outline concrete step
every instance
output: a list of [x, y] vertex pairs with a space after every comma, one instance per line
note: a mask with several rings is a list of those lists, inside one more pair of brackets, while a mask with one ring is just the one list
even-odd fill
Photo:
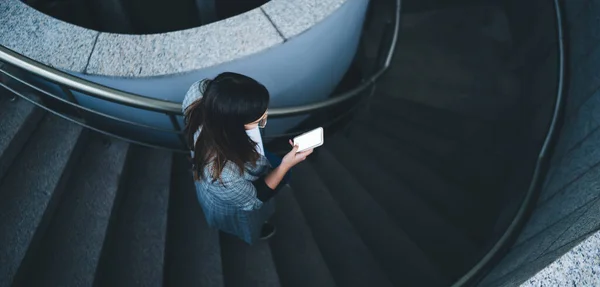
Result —
[[401, 36], [398, 43], [392, 66], [378, 83], [378, 87], [387, 92], [392, 96], [417, 102], [466, 115], [489, 119], [496, 119], [504, 116], [506, 107], [512, 106], [519, 101], [521, 94], [521, 85], [518, 75], [510, 70], [508, 63], [514, 52], [510, 46], [511, 38], [505, 14], [500, 6], [486, 5], [477, 7], [443, 10], [421, 15], [403, 15]]
[[311, 229], [314, 237], [329, 268], [338, 286], [393, 286], [393, 284], [381, 269], [379, 264], [365, 243], [360, 237], [348, 218], [335, 200], [310, 162], [306, 161], [294, 167], [293, 171], [294, 175], [290, 181], [296, 198]]
[[[457, 151], [452, 151], [448, 154], [442, 155], [429, 151], [419, 144], [414, 142], [410, 142], [410, 136], [403, 134], [404, 140], [398, 139], [396, 135], [401, 131], [388, 131], [384, 128], [376, 125], [370, 124], [364, 120], [356, 120], [354, 124], [345, 131], [344, 135], [351, 139], [354, 137], [360, 142], [364, 142], [369, 145], [381, 145], [387, 148], [398, 150], [399, 153], [406, 154], [409, 161], [416, 162], [418, 166], [439, 177], [444, 178], [444, 163]], [[365, 131], [364, 135], [360, 135], [360, 131]], [[388, 128], [393, 130], [393, 126]]]
[[[431, 262], [425, 253], [421, 250], [372, 196], [355, 178], [329, 151], [335, 149], [336, 145], [329, 146], [321, 149], [318, 155], [311, 158], [313, 165], [333, 197], [336, 201], [373, 255], [395, 286], [421, 285], [426, 286], [444, 286], [444, 281], [437, 268]], [[335, 142], [335, 137], [329, 140]], [[419, 216], [417, 213], [412, 216]]]
[[190, 171], [191, 166], [184, 155], [175, 155], [173, 161], [171, 184], [171, 191], [169, 203], [168, 231], [165, 268], [166, 272], [165, 286], [195, 286], [218, 287], [224, 286], [221, 252], [218, 231], [209, 227], [206, 221], [201, 207], [198, 201], [192, 175]]
[[[37, 126], [44, 113], [43, 111], [27, 101], [18, 97], [13, 101], [8, 100], [8, 95], [0, 95], [0, 180], [3, 177], [16, 156], [24, 146], [30, 136]], [[0, 93], [4, 94], [9, 92], [0, 87]], [[29, 96], [33, 100], [38, 100], [33, 96]]]
[[[454, 166], [454, 169], [449, 169], [449, 173], [453, 178], [464, 186], [471, 185], [475, 189], [493, 189], [504, 183], [506, 173], [508, 172], [510, 160], [514, 157], [514, 149], [517, 148], [521, 137], [519, 135], [523, 133], [523, 124], [524, 120], [517, 118], [511, 119], [507, 116], [506, 120], [491, 124], [485, 129], [475, 133], [471, 139], [460, 147], [454, 155], [448, 159], [447, 164]], [[483, 196], [489, 196], [489, 194], [483, 194]]]
[[465, 116], [445, 110], [400, 98], [395, 98], [387, 94], [394, 93], [396, 91], [386, 91], [379, 87], [376, 87], [376, 95], [369, 104], [371, 112], [369, 114], [372, 119], [379, 119], [393, 122], [404, 121], [422, 130], [430, 132], [444, 137], [448, 139], [465, 140], [469, 139], [476, 132], [485, 127], [485, 122], [480, 119]]
[[361, 124], [370, 128], [371, 129], [383, 134], [392, 139], [400, 141], [406, 145], [410, 145], [418, 149], [422, 150], [423, 153], [430, 153], [436, 157], [443, 158], [449, 157], [459, 147], [460, 141], [451, 139], [429, 131], [411, 123], [404, 121], [386, 119], [378, 117], [359, 120]]
[[445, 179], [434, 169], [413, 157], [412, 153], [384, 136], [360, 126], [353, 126], [349, 138], [360, 149], [372, 156], [381, 165], [381, 169], [393, 174], [408, 185], [410, 189], [423, 199], [443, 216], [448, 218], [453, 225], [457, 226], [477, 242], [483, 239], [479, 237], [479, 228], [488, 223], [481, 218], [474, 216], [482, 207], [462, 188]]
[[234, 236], [221, 232], [220, 238], [225, 286], [232, 287], [277, 287], [282, 286], [280, 282], [270, 247], [268, 241], [258, 241], [251, 246]]
[[28, 249], [36, 250], [42, 236], [46, 231], [49, 223], [54, 214], [71, 171], [71, 167], [75, 163], [85, 144], [86, 134], [81, 127], [53, 116], [48, 115], [42, 119], [40, 124], [13, 163], [0, 184], [0, 287], [10, 286], [19, 267], [28, 253]]
[[[378, 108], [373, 108], [369, 116], [370, 128], [385, 135], [412, 150], [433, 167], [442, 173], [446, 179], [462, 187], [474, 196], [489, 198], [490, 193], [482, 193], [483, 190], [494, 189], [503, 181], [506, 167], [507, 154], [516, 141], [513, 135], [519, 133], [521, 120], [506, 119], [495, 121], [482, 121], [462, 117], [433, 108], [423, 108], [418, 105], [408, 103], [404, 104], [394, 103], [399, 101], [388, 100], [386, 106], [382, 100]], [[448, 138], [455, 138], [459, 141], [451, 141], [441, 138], [437, 140], [428, 135], [427, 130]], [[408, 114], [410, 119], [404, 119], [394, 114]], [[390, 110], [385, 111], [384, 105]]]
[[[369, 152], [361, 149], [345, 138], [335, 138], [328, 141], [327, 148], [344, 167], [348, 169], [357, 183], [363, 186], [378, 203], [402, 229], [424, 254], [442, 271], [446, 279], [445, 286], [451, 285], [450, 279], [470, 267], [466, 254], [474, 254], [476, 246], [469, 237], [444, 217], [430, 205], [429, 205], [398, 177], [385, 170], [377, 159], [371, 156]], [[425, 271], [429, 270], [426, 263], [422, 263]], [[420, 253], [414, 249], [415, 254]]]
[[119, 203], [115, 210], [116, 214], [112, 218], [104, 248], [102, 252], [95, 282], [96, 286], [163, 286], [163, 276], [167, 228], [167, 217], [171, 176], [172, 153], [161, 150], [154, 150], [132, 145], [126, 168], [127, 176], [120, 187], [119, 193], [123, 193]]
[[17, 286], [92, 286], [109, 223], [110, 217], [118, 197], [117, 193], [120, 179], [122, 178], [129, 145], [124, 142], [110, 139], [96, 134], [90, 138], [89, 142], [80, 160], [74, 167], [73, 173], [68, 182], [61, 201], [38, 250], [24, 265], [30, 268], [19, 270], [20, 280]]
[[283, 188], [275, 197], [277, 209], [272, 222], [277, 226], [277, 232], [275, 236], [269, 240], [273, 256], [282, 286], [291, 287], [320, 286], [336, 286], [335, 282], [314, 238], [311, 230], [294, 196], [294, 191], [290, 188]]
[[406, 121], [383, 116], [379, 113], [371, 113], [368, 117], [357, 122], [361, 127], [383, 135], [403, 148], [439, 172], [442, 177], [451, 182], [462, 187], [476, 195], [478, 190], [483, 189], [487, 181], [492, 187], [498, 184], [497, 179], [503, 175], [496, 169], [502, 158], [506, 158], [506, 154], [500, 154], [495, 150], [497, 145], [502, 142], [506, 142], [506, 138], [500, 138], [493, 123], [487, 123], [477, 130], [471, 130], [469, 134], [457, 135], [461, 140], [452, 140], [440, 135], [430, 132], [422, 125], [410, 123]]

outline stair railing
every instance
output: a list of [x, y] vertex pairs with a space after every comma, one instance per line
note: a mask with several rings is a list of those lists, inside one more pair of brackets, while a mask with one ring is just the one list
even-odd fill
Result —
[[552, 146], [557, 136], [559, 125], [559, 118], [563, 111], [562, 104], [564, 100], [565, 56], [565, 48], [563, 28], [563, 18], [561, 6], [559, 0], [551, 0], [554, 5], [554, 10], [556, 19], [558, 58], [559, 62], [558, 71], [558, 86], [556, 91], [557, 95], [552, 116], [548, 130], [542, 146], [539, 152], [528, 189], [514, 217], [507, 228], [500, 237], [479, 261], [465, 274], [454, 283], [451, 287], [472, 286], [478, 286], [485, 277], [500, 261], [507, 252], [508, 248], [512, 246], [526, 223], [530, 215], [530, 211], [535, 207], [536, 196], [539, 192], [543, 183], [545, 172], [550, 160]]

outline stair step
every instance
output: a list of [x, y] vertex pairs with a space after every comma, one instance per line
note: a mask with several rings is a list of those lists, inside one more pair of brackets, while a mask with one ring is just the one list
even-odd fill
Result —
[[493, 150], [496, 143], [504, 142], [504, 139], [498, 139], [492, 125], [488, 124], [488, 126], [472, 133], [469, 138], [459, 142], [440, 138], [422, 131], [418, 131], [418, 127], [392, 120], [386, 120], [382, 118], [378, 120], [363, 120], [357, 123], [360, 127], [385, 136], [390, 143], [396, 143], [409, 153], [437, 171], [444, 171], [440, 175], [453, 184], [463, 187], [467, 193], [477, 196], [481, 195], [480, 191], [486, 186], [496, 186], [503, 173], [497, 168], [502, 158], [506, 158], [505, 154], [498, 154]]
[[[521, 132], [522, 120], [511, 122], [499, 122], [475, 134], [473, 138], [466, 144], [460, 147], [454, 155], [447, 161], [457, 167], [453, 169], [449, 169], [450, 174], [459, 182], [466, 183], [471, 182], [472, 188], [480, 190], [490, 188], [495, 188], [504, 182], [504, 176], [511, 158], [514, 153], [513, 150], [518, 142], [518, 136]], [[483, 196], [489, 196], [487, 193]], [[472, 182], [475, 178], [476, 182]]]
[[43, 239], [38, 251], [23, 266], [31, 266], [25, 270], [19, 270], [19, 286], [93, 286], [96, 270], [108, 227], [110, 216], [117, 197], [118, 186], [124, 169], [126, 157], [129, 145], [124, 142], [98, 136], [91, 137], [82, 157], [74, 168], [73, 172], [66, 186], [62, 199]]
[[[378, 202], [357, 182], [352, 174], [329, 152], [329, 148], [336, 148], [328, 145], [328, 148], [322, 148], [317, 156], [311, 158], [311, 162], [330, 192], [365, 243], [395, 286], [423, 285], [428, 286], [445, 286], [437, 269], [420, 249], [394, 221]], [[334, 137], [329, 141], [335, 141]]]
[[260, 240], [251, 246], [234, 236], [221, 232], [221, 246], [223, 266], [223, 271], [226, 287], [277, 287], [281, 286], [271, 251], [270, 247], [267, 241]]
[[[504, 116], [504, 108], [515, 103], [521, 95], [519, 76], [509, 70], [507, 63], [511, 55], [510, 40], [505, 14], [499, 6], [484, 5], [467, 9], [457, 9], [438, 11], [417, 19], [408, 15], [403, 15], [402, 28], [402, 36], [397, 45], [392, 67], [383, 76], [378, 83], [379, 90], [388, 91], [390, 95], [464, 114], [468, 114], [480, 118], [492, 119]], [[501, 33], [494, 33], [490, 38], [490, 29]]]
[[[395, 150], [404, 154], [407, 154], [410, 161], [418, 162], [418, 165], [434, 173], [439, 174], [442, 178], [445, 175], [439, 171], [444, 171], [445, 163], [457, 152], [453, 151], [450, 155], [441, 156], [432, 152], [426, 151], [423, 147], [416, 144], [394, 138], [389, 131], [385, 131], [380, 127], [374, 127], [359, 121], [355, 121], [354, 125], [347, 130], [345, 134], [351, 141], [354, 137], [361, 142], [369, 141], [371, 145], [385, 146], [385, 148]], [[365, 136], [356, 133], [356, 131], [368, 131]], [[374, 138], [369, 138], [370, 136], [374, 136]], [[361, 138], [367, 136], [367, 138]]]
[[418, 160], [412, 158], [412, 154], [404, 151], [402, 146], [396, 145], [385, 137], [364, 128], [357, 126], [351, 130], [350, 138], [354, 143], [358, 144], [361, 150], [368, 153], [378, 160], [382, 167], [402, 180], [411, 187], [412, 191], [416, 192], [428, 202], [444, 216], [448, 216], [456, 226], [462, 229], [466, 232], [473, 238], [478, 241], [478, 228], [486, 223], [482, 221], [476, 216], [477, 206], [474, 201], [464, 190], [457, 186], [446, 180], [439, 174]]
[[[9, 101], [8, 97], [0, 96], [0, 180], [3, 177], [16, 156], [24, 146], [28, 139], [34, 131], [43, 115], [43, 111], [24, 99], [18, 98], [14, 101]], [[0, 93], [9, 93], [2, 89]], [[31, 99], [37, 100], [35, 97], [31, 96]]]
[[393, 148], [399, 146], [413, 157], [418, 159], [438, 172], [443, 171], [439, 174], [447, 180], [468, 190], [472, 190], [475, 182], [479, 179], [479, 175], [485, 175], [489, 178], [494, 177], [496, 169], [482, 168], [488, 166], [487, 163], [492, 162], [497, 155], [493, 154], [492, 147], [494, 140], [494, 134], [492, 124], [477, 131], [473, 131], [469, 138], [461, 141], [444, 140], [433, 135], [423, 131], [418, 131], [419, 127], [407, 124], [412, 127], [406, 128], [406, 123], [401, 123], [397, 120], [386, 120], [382, 118], [378, 120], [369, 119], [356, 122], [358, 127], [385, 136]]
[[60, 199], [64, 186], [71, 172], [71, 167], [78, 157], [85, 142], [85, 134], [81, 127], [48, 114], [42, 121], [13, 163], [0, 184], [0, 286], [4, 287], [10, 285], [29, 248], [36, 250]]
[[219, 287], [224, 286], [221, 252], [218, 231], [209, 227], [206, 221], [201, 207], [197, 199], [195, 186], [190, 169], [190, 165], [185, 156], [174, 156], [173, 163], [171, 185], [171, 192], [169, 201], [168, 232], [166, 252], [166, 275], [165, 286], [196, 286]]
[[[405, 183], [385, 170], [380, 163], [365, 150], [355, 146], [345, 138], [333, 138], [328, 141], [327, 147], [341, 164], [352, 173], [352, 178], [356, 179], [386, 211], [407, 234], [412, 240], [439, 268], [447, 278], [452, 278], [458, 274], [462, 274], [470, 265], [465, 254], [474, 254], [477, 246], [463, 233], [434, 209], [413, 193]], [[452, 282], [446, 281], [446, 286]]]
[[[370, 117], [380, 119], [381, 125], [365, 125], [376, 131], [401, 142], [406, 148], [411, 150], [413, 154], [417, 154], [431, 166], [438, 170], [443, 170], [445, 178], [463, 187], [471, 195], [482, 198], [489, 198], [490, 193], [482, 194], [483, 190], [498, 186], [503, 179], [504, 171], [504, 160], [507, 159], [506, 154], [507, 139], [513, 138], [507, 134], [507, 128], [491, 122], [481, 122], [477, 125], [473, 125], [471, 129], [460, 136], [461, 140], [453, 144], [452, 148], [442, 152], [443, 146], [449, 146], [447, 142], [438, 141], [434, 144], [419, 139], [417, 144], [409, 144], [411, 132], [405, 132], [395, 127], [403, 120], [394, 119], [394, 116], [380, 112], [371, 112]], [[428, 156], [419, 145], [427, 147], [432, 153]], [[428, 118], [432, 118], [437, 115], [422, 113]], [[440, 127], [444, 125], [444, 120], [439, 120]], [[518, 131], [515, 125], [511, 130]], [[389, 122], [386, 129], [385, 121]], [[436, 108], [430, 108], [430, 113]], [[420, 125], [413, 125], [418, 129]]]
[[335, 282], [313, 236], [312, 232], [293, 194], [294, 191], [290, 188], [283, 188], [275, 198], [277, 209], [273, 221], [277, 228], [277, 233], [274, 237], [270, 239], [270, 245], [282, 286], [291, 287], [320, 286], [335, 286]]
[[338, 286], [393, 286], [383, 271], [344, 213], [333, 198], [319, 176], [309, 162], [304, 162], [294, 167], [293, 171], [294, 175], [291, 179], [291, 185], [295, 192], [295, 196], [312, 231], [315, 239], [328, 266]]
[[459, 141], [449, 139], [441, 135], [428, 131], [421, 127], [405, 121], [399, 120], [391, 120], [378, 117], [366, 119], [361, 121], [362, 125], [366, 126], [373, 130], [383, 134], [392, 139], [400, 141], [407, 145], [411, 145], [425, 153], [430, 153], [436, 157], [443, 158], [449, 157], [452, 153], [456, 151], [459, 146]]
[[449, 139], [465, 140], [469, 138], [476, 132], [485, 127], [486, 122], [481, 120], [462, 116], [459, 114], [403, 99], [392, 98], [386, 94], [390, 91], [383, 91], [377, 88], [377, 96], [369, 103], [371, 111], [370, 115], [376, 119], [389, 120], [393, 122], [400, 121], [405, 121], [422, 129], [433, 133], [442, 135]]
[[95, 285], [102, 286], [162, 286], [164, 265], [168, 204], [171, 175], [172, 153], [162, 150], [154, 150], [137, 146], [132, 146], [127, 161], [126, 171], [128, 175], [119, 187], [119, 192], [122, 196], [118, 205], [115, 209], [116, 214], [112, 216], [107, 237], [101, 257]]

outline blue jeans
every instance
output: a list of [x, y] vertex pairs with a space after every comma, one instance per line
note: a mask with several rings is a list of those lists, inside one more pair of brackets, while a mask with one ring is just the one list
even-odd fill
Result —
[[[273, 168], [275, 168], [281, 164], [282, 158], [281, 158], [274, 154], [266, 150], [265, 151], [265, 156], [269, 161], [271, 164]], [[290, 179], [291, 173], [291, 171], [288, 171], [285, 175], [280, 183], [282, 185], [288, 184]]]

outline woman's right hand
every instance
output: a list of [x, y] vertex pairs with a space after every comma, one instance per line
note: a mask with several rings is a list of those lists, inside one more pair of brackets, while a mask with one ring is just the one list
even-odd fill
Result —
[[311, 154], [313, 151], [313, 149], [309, 149], [301, 152], [296, 152], [298, 151], [298, 147], [293, 144], [292, 140], [289, 140], [290, 145], [293, 146], [292, 150], [284, 156], [282, 160], [281, 165], [289, 169], [290, 168], [301, 162], [305, 160], [307, 156]]

